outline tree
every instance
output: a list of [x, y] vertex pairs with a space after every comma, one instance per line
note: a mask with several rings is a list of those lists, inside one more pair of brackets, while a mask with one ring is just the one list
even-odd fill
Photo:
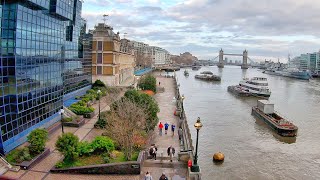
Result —
[[55, 145], [58, 151], [62, 153], [65, 157], [67, 159], [72, 160], [76, 159], [79, 155], [78, 146], [79, 148], [79, 138], [75, 135], [71, 133], [65, 133], [61, 135], [63, 136], [59, 136], [58, 140], [57, 140]]
[[143, 90], [153, 90], [151, 91], [156, 92], [156, 78], [154, 76], [150, 75], [146, 75], [146, 76], [141, 78], [138, 84], [139, 87]]
[[125, 97], [115, 102], [112, 106], [111, 110], [106, 127], [108, 130], [106, 133], [111, 137], [116, 140], [121, 147], [127, 160], [131, 160], [134, 148], [134, 135], [144, 130], [146, 122], [146, 115], [144, 111], [141, 107], [137, 106], [137, 104]]
[[157, 103], [154, 99], [154, 98], [146, 94], [142, 93], [140, 93], [136, 90], [127, 90], [124, 96], [129, 99], [133, 102], [137, 104], [139, 107], [143, 109], [145, 114], [146, 114], [146, 122], [145, 131], [148, 132], [152, 130], [154, 130], [155, 127], [158, 122], [158, 118], [157, 114], [160, 110]]
[[138, 52], [134, 55], [136, 55], [136, 65], [138, 66], [151, 67], [152, 63], [152, 58], [150, 54], [148, 53], [144, 53]]
[[39, 154], [44, 151], [46, 142], [48, 138], [48, 132], [44, 129], [36, 129], [32, 131], [27, 137], [28, 142], [30, 143], [29, 150], [32, 155], [36, 155]]

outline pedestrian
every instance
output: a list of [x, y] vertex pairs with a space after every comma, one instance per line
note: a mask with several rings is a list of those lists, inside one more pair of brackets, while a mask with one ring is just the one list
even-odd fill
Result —
[[174, 136], [175, 126], [173, 123], [171, 126], [172, 134], [172, 136]]
[[175, 153], [175, 148], [172, 147], [172, 145], [167, 149], [167, 153], [170, 158], [170, 162], [172, 162], [173, 157]]
[[145, 177], [145, 179], [143, 180], [152, 180], [152, 178], [151, 174], [147, 171]]
[[161, 180], [168, 180], [168, 179], [164, 172], [163, 172], [160, 178], [158, 179]]
[[161, 83], [159, 80], [159, 87]]
[[178, 130], [179, 141], [180, 139], [181, 141], [182, 137], [183, 132], [181, 126]]
[[165, 129], [165, 133], [166, 135], [168, 130], [169, 124], [167, 122], [164, 124]]
[[157, 148], [155, 144], [152, 144], [150, 148], [149, 153], [152, 157], [153, 158], [156, 160]]
[[162, 136], [162, 132], [163, 126], [162, 122], [160, 122], [159, 127], [159, 135]]

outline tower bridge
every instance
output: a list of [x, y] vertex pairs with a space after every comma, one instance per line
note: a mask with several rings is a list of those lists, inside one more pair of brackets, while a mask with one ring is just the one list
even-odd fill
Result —
[[248, 69], [248, 62], [247, 64], [248, 56], [248, 51], [246, 50], [243, 51], [243, 54], [239, 54], [227, 53], [223, 53], [225, 52], [221, 49], [219, 52], [219, 57], [218, 55], [219, 59], [218, 66], [219, 68], [223, 68], [224, 66], [223, 56], [225, 55], [236, 56], [241, 56], [243, 57], [243, 61], [241, 67], [241, 69]]

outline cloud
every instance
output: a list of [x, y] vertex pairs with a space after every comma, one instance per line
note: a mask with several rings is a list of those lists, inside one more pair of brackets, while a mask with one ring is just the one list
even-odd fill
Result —
[[161, 1], [155, 0], [119, 0], [113, 1], [99, 0], [87, 0], [84, 6], [97, 6], [95, 5], [106, 3], [106, 8], [98, 12], [90, 8], [86, 8], [83, 13], [84, 17], [88, 19], [89, 27], [91, 27], [98, 22], [102, 22], [101, 13], [107, 12], [110, 16], [107, 22], [111, 24], [117, 31], [123, 32], [127, 32], [129, 37], [135, 40], [148, 42], [152, 45], [160, 45], [166, 47], [172, 54], [178, 54], [187, 50], [196, 56], [205, 57], [217, 56], [219, 48], [224, 48], [226, 51], [240, 53], [245, 49], [249, 49], [249, 56], [256, 57], [276, 58], [281, 57], [286, 58], [288, 53], [295, 55], [302, 53], [312, 52], [317, 51], [320, 45], [320, 24], [319, 20], [320, 12], [320, 1], [308, 0], [261, 0], [257, 1], [247, 0], [198, 0], [176, 1], [165, 0]]

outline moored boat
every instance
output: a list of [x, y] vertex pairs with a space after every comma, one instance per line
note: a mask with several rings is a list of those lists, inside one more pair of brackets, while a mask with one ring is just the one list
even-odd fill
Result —
[[219, 76], [206, 74], [203, 74], [199, 75], [195, 75], [195, 78], [208, 81], [221, 81], [221, 77]]
[[212, 75], [214, 74], [210, 71], [204, 71], [199, 74], [207, 74]]
[[230, 92], [240, 96], [249, 96], [262, 97], [266, 98], [270, 97], [271, 93], [268, 87], [268, 85], [267, 78], [261, 77], [254, 77], [250, 79], [246, 78], [239, 82], [239, 85], [231, 86], [228, 87], [228, 91], [230, 91]]
[[252, 110], [252, 115], [266, 123], [269, 127], [279, 134], [279, 135], [287, 137], [293, 137], [297, 135], [298, 127], [296, 126], [292, 123], [287, 120], [278, 113], [274, 111], [274, 104], [273, 104], [266, 100], [258, 100], [257, 102], [257, 106], [253, 107]]
[[192, 70], [197, 70], [201, 69], [201, 66], [192, 66]]

